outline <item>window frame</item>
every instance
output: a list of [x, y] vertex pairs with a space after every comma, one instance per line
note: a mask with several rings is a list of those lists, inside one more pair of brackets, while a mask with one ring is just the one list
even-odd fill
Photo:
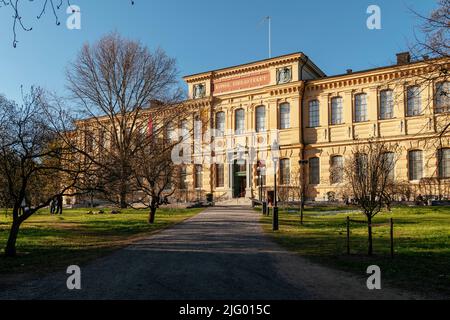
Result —
[[[391, 89], [384, 89], [386, 90], [381, 90], [379, 96], [379, 120], [386, 120], [393, 119], [394, 117], [394, 101], [393, 97], [395, 92]], [[385, 93], [388, 93], [388, 91], [391, 95], [390, 100], [386, 98], [386, 102], [390, 102], [390, 114], [387, 111], [383, 112], [383, 99], [382, 95]], [[392, 116], [386, 116], [384, 115], [389, 114]], [[386, 105], [389, 105], [389, 103], [386, 103]]]
[[[194, 175], [195, 173], [195, 178], [194, 185], [195, 189], [202, 189], [203, 187], [203, 166], [198, 164], [194, 166], [195, 170]], [[200, 167], [200, 171], [199, 169]]]
[[[279, 109], [278, 113], [279, 121], [279, 126], [278, 126], [280, 130], [284, 130], [291, 129], [291, 108], [290, 103], [286, 102], [284, 102], [280, 104], [278, 109]], [[283, 107], [287, 107], [288, 112], [287, 114], [288, 116], [287, 117], [283, 117], [283, 112], [282, 114]], [[286, 124], [283, 120], [287, 121], [287, 123]]]
[[[226, 115], [224, 111], [220, 111], [215, 113], [215, 136], [218, 137], [223, 137], [225, 133]], [[219, 125], [219, 119], [218, 115], [220, 114], [223, 114], [223, 128], [219, 128], [218, 123]]]
[[[280, 159], [280, 185], [289, 185], [291, 181], [291, 162], [289, 158], [282, 158], [284, 159]], [[284, 171], [288, 170], [287, 171], [287, 172]], [[287, 162], [287, 167], [286, 165]]]
[[[411, 85], [413, 86], [408, 86], [406, 89], [406, 116], [409, 117], [421, 116], [423, 113], [422, 107], [421, 94], [420, 89], [421, 89], [420, 85]], [[417, 91], [413, 97], [410, 96], [411, 89], [412, 90], [414, 90], [417, 89]], [[417, 106], [415, 105], [414, 104], [412, 111], [410, 108], [411, 102], [417, 102]]]
[[[412, 150], [408, 151], [408, 177], [409, 181], [420, 181], [424, 176], [424, 169], [423, 154], [423, 150], [413, 149], [415, 150]], [[415, 159], [412, 161], [412, 154], [416, 154], [417, 153], [421, 154], [420, 155], [420, 159], [419, 160]], [[416, 162], [420, 162], [420, 171], [416, 172]]]
[[320, 104], [319, 100], [316, 99], [314, 100], [309, 101], [308, 110], [308, 119], [309, 123], [308, 124], [309, 128], [315, 128], [320, 127]]
[[[340, 125], [344, 123], [343, 118], [343, 98], [340, 96], [335, 96], [337, 97], [332, 97], [330, 103], [330, 125]], [[335, 106], [339, 106], [338, 111], [339, 109], [339, 122], [335, 121], [338, 119], [336, 119], [332, 116], [336, 113], [333, 112], [334, 108], [333, 109], [334, 105], [333, 102], [336, 102], [334, 101], [339, 101], [340, 103]]]
[[[439, 149], [438, 150], [438, 178], [441, 179], [449, 179], [450, 177], [450, 147], [444, 147]], [[448, 152], [448, 159], [442, 159], [444, 154], [444, 152]], [[447, 172], [446, 175], [442, 173]]]
[[[255, 130], [258, 134], [259, 133], [267, 131], [266, 126], [266, 108], [264, 105], [260, 105], [255, 108]], [[259, 110], [263, 110], [263, 117], [262, 122], [258, 117], [258, 111], [261, 111]], [[258, 126], [262, 123], [262, 127]]]
[[[367, 94], [365, 93], [359, 93], [354, 96], [354, 122], [357, 123], [367, 122], [368, 120], [368, 113], [367, 98]], [[358, 105], [358, 101], [359, 99], [359, 103]], [[363, 97], [364, 99], [361, 98]]]
[[[330, 172], [330, 180], [331, 184], [340, 184], [344, 182], [344, 176], [343, 172], [344, 168], [344, 156], [342, 155], [337, 155], [339, 154], [331, 156], [330, 163], [330, 167], [332, 172]], [[343, 169], [339, 171], [339, 172], [343, 173], [339, 175], [339, 179], [337, 181], [334, 177], [333, 174], [333, 170], [334, 170], [336, 165], [334, 160], [338, 158], [341, 159], [340, 168]]]
[[[244, 134], [245, 130], [245, 111], [243, 108], [239, 108], [234, 111], [234, 118], [235, 134], [238, 135]], [[242, 122], [242, 128], [238, 128], [238, 118], [237, 116], [241, 111], [243, 116], [239, 121]]]
[[[225, 167], [223, 163], [216, 163], [215, 166], [215, 178], [216, 176], [215, 187], [218, 188], [224, 188], [225, 186]], [[220, 176], [219, 173], [219, 172], [221, 172]]]
[[447, 90], [447, 95], [444, 99], [446, 98], [449, 102], [449, 103], [446, 107], [444, 102], [444, 106], [440, 106], [439, 103], [440, 100], [439, 95], [439, 91], [441, 90], [441, 86], [447, 85], [450, 90], [450, 81], [441, 81], [435, 84], [435, 96], [433, 100], [434, 100], [434, 113], [436, 114], [440, 114], [445, 113], [450, 111], [450, 94]]
[[[320, 158], [318, 157], [313, 157], [308, 159], [308, 181], [310, 185], [320, 185]], [[318, 171], [317, 172], [317, 179], [313, 179], [313, 173], [315, 173], [317, 171], [313, 171], [313, 169]], [[313, 168], [313, 164], [316, 160], [317, 162], [317, 168]]]

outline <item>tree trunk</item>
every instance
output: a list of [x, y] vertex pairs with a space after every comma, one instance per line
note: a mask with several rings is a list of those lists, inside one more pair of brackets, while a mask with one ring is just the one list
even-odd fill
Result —
[[368, 255], [371, 256], [372, 256], [373, 252], [373, 247], [372, 230], [372, 219], [370, 216], [368, 219]]
[[150, 209], [149, 220], [148, 219], [149, 223], [150, 224], [154, 224], [155, 220], [155, 217], [157, 208], [152, 206]]
[[303, 225], [304, 217], [304, 212], [305, 206], [304, 195], [302, 195], [300, 210], [301, 224], [302, 225]]
[[8, 240], [7, 245], [5, 249], [5, 256], [8, 257], [15, 257], [16, 255], [16, 241], [18, 236], [20, 225], [20, 223], [14, 222], [13, 223], [11, 227]]
[[127, 204], [126, 198], [127, 194], [125, 191], [122, 191], [120, 194], [120, 208], [122, 209], [126, 209], [128, 207]]

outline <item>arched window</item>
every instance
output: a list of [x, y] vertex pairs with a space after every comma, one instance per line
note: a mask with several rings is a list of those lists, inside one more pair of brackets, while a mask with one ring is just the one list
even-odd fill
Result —
[[256, 109], [255, 115], [256, 117], [256, 132], [262, 132], [266, 130], [265, 126], [266, 120], [266, 111], [265, 106], [258, 106]]
[[408, 158], [409, 180], [413, 181], [422, 179], [423, 175], [423, 152], [420, 150], [414, 150], [409, 152], [408, 157]]
[[319, 184], [320, 182], [320, 163], [319, 158], [315, 157], [317, 158], [310, 158], [309, 161], [309, 183], [315, 185]]
[[280, 182], [282, 185], [286, 185], [290, 184], [290, 159], [281, 159], [280, 164]]
[[356, 175], [358, 178], [359, 179], [366, 176], [367, 172], [368, 164], [368, 158], [367, 154], [363, 153], [359, 153], [355, 154], [355, 165]]
[[450, 148], [443, 148], [438, 151], [439, 171], [439, 178], [450, 178]]
[[319, 100], [309, 101], [309, 127], [313, 128], [321, 126], [320, 125], [319, 104]]
[[333, 97], [331, 101], [331, 124], [333, 125], [342, 124], [343, 122], [342, 113], [343, 115], [343, 102], [342, 97]]
[[243, 134], [245, 130], [245, 113], [244, 109], [237, 109], [235, 112], [235, 133], [238, 134]]
[[388, 171], [388, 177], [392, 182], [395, 178], [395, 153], [391, 152], [387, 152], [383, 154], [384, 158], [385, 170]]
[[384, 90], [380, 92], [380, 119], [382, 120], [389, 119], [393, 118], [393, 91], [391, 90]]
[[219, 112], [217, 113], [216, 114], [216, 125], [215, 127], [216, 131], [215, 133], [216, 137], [222, 137], [224, 136], [225, 128], [225, 112]]
[[362, 122], [367, 121], [367, 95], [365, 94], [359, 94], [355, 96], [355, 122]]
[[330, 175], [331, 175], [330, 179], [332, 184], [342, 183], [344, 177], [343, 173], [344, 169], [343, 164], [343, 156], [337, 155], [338, 156], [333, 156], [331, 159], [331, 170]]
[[435, 113], [439, 113], [448, 112], [450, 111], [450, 81], [445, 81], [447, 82], [442, 82], [437, 84], [436, 86], [435, 101]]
[[289, 129], [290, 127], [290, 107], [289, 103], [282, 103], [279, 108], [279, 112], [280, 126], [279, 124], [280, 129]]

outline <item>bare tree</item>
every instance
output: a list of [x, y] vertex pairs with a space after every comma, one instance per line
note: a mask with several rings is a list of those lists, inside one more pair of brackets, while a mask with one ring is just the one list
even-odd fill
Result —
[[[82, 164], [77, 162], [74, 157], [73, 150], [61, 144], [51, 127], [41, 104], [42, 91], [38, 89], [32, 89], [29, 95], [24, 96], [24, 103], [20, 106], [12, 102], [2, 101], [0, 107], [0, 118], [2, 122], [0, 133], [0, 179], [5, 185], [0, 190], [3, 199], [7, 199], [7, 204], [12, 206], [12, 213], [13, 219], [6, 248], [5, 255], [11, 257], [16, 255], [16, 242], [20, 225], [39, 210], [49, 205], [55, 197], [65, 195], [69, 189], [74, 187], [82, 170]], [[71, 162], [70, 168], [64, 164]]]
[[145, 148], [141, 148], [137, 153], [136, 161], [133, 162], [134, 183], [142, 196], [138, 202], [150, 209], [148, 222], [154, 224], [157, 209], [162, 205], [170, 203], [168, 199], [180, 188], [181, 180], [180, 167], [175, 164], [172, 158], [172, 152], [174, 148], [180, 141], [177, 135], [177, 131], [174, 124], [179, 123], [182, 119], [180, 117], [182, 113], [177, 112], [177, 108], [173, 107], [169, 110], [163, 110], [159, 117], [160, 118], [166, 119], [164, 125], [165, 129], [163, 135], [150, 135], [145, 138], [151, 141], [145, 144]]
[[395, 152], [397, 146], [388, 144], [384, 142], [375, 140], [370, 140], [366, 143], [355, 146], [351, 157], [346, 162], [344, 169], [347, 187], [351, 192], [352, 196], [356, 203], [362, 210], [367, 219], [368, 231], [368, 254], [372, 255], [373, 251], [372, 230], [372, 220], [391, 200], [387, 196], [386, 192], [392, 180], [392, 172], [395, 167], [395, 158], [393, 159], [387, 155]]
[[95, 178], [90, 181], [96, 181], [99, 190], [106, 198], [124, 208], [129, 205], [128, 197], [133, 191], [133, 162], [143, 150], [148, 150], [147, 146], [148, 140], [143, 133], [159, 133], [165, 127], [152, 118], [148, 111], [154, 107], [168, 106], [180, 100], [182, 96], [181, 91], [177, 89], [177, 72], [174, 59], [168, 57], [162, 49], [151, 52], [139, 42], [124, 39], [116, 34], [109, 34], [93, 45], [86, 44], [82, 49], [77, 59], [70, 67], [67, 73], [69, 88], [79, 106], [79, 111], [84, 120], [77, 122], [77, 132], [85, 142], [85, 148], [78, 151], [90, 158], [96, 165]]
[[[13, 47], [16, 48], [18, 43], [17, 36], [17, 31], [20, 30], [28, 32], [33, 30], [33, 28], [28, 26], [23, 20], [21, 12], [21, 4], [25, 2], [25, 5], [30, 6], [38, 6], [39, 13], [37, 16], [37, 20], [39, 20], [46, 14], [47, 10], [50, 10], [55, 20], [55, 23], [58, 27], [60, 24], [60, 11], [65, 3], [69, 8], [71, 5], [69, 0], [43, 0], [38, 3], [38, 1], [7, 0], [0, 0], [0, 9], [4, 7], [11, 10], [12, 16]], [[130, 0], [132, 6], [134, 4], [134, 0]]]

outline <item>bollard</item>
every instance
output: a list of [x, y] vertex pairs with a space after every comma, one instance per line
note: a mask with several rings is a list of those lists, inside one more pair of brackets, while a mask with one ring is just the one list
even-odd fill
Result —
[[278, 213], [278, 207], [273, 207], [273, 231], [277, 231], [279, 230]]

